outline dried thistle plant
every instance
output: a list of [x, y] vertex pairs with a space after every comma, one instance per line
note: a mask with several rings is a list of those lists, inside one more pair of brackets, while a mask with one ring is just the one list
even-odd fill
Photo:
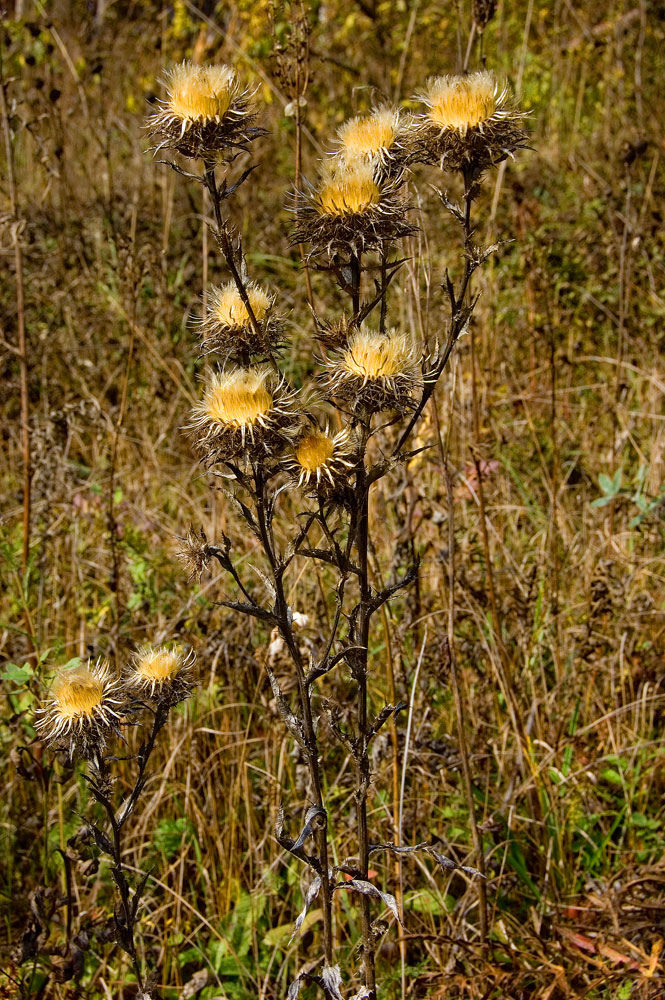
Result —
[[[374, 618], [387, 602], [408, 588], [419, 574], [415, 558], [395, 581], [378, 587], [371, 582], [368, 564], [373, 540], [368, 503], [374, 485], [415, 454], [407, 448], [424, 423], [423, 413], [474, 310], [471, 277], [495, 249], [473, 242], [472, 206], [486, 169], [525, 146], [524, 117], [492, 75], [484, 72], [464, 77], [442, 76], [428, 83], [420, 96], [425, 110], [411, 117], [385, 104], [342, 125], [334, 141], [337, 152], [322, 163], [316, 183], [296, 183], [292, 245], [303, 247], [304, 263], [328, 273], [348, 300], [347, 310], [331, 316], [314, 315], [314, 332], [327, 352], [313, 378], [319, 394], [294, 390], [279, 371], [275, 348], [283, 335], [272, 311], [279, 294], [249, 278], [242, 248], [222, 210], [232, 194], [253, 175], [251, 163], [232, 184], [230, 174], [238, 147], [251, 156], [250, 141], [263, 132], [254, 126], [257, 114], [231, 69], [183, 67], [172, 71], [163, 108], [148, 124], [149, 132], [163, 145], [200, 161], [198, 173], [185, 171], [176, 160], [170, 166], [209, 191], [215, 215], [214, 235], [231, 276], [227, 283], [208, 292], [208, 310], [199, 327], [206, 355], [218, 354], [221, 364], [207, 373], [201, 398], [188, 423], [203, 465], [221, 473], [231, 485], [228, 496], [263, 551], [266, 571], [260, 574], [270, 596], [266, 601], [243, 579], [229, 537], [216, 544], [190, 528], [179, 553], [191, 577], [200, 579], [213, 559], [224, 569], [233, 592], [219, 603], [264, 623], [272, 637], [265, 667], [279, 715], [306, 762], [308, 807], [298, 836], [289, 837], [281, 811], [274, 832], [281, 847], [311, 871], [295, 935], [315, 901], [322, 912], [321, 960], [296, 974], [287, 996], [294, 1000], [303, 984], [316, 984], [328, 998], [339, 999], [353, 972], [341, 972], [336, 960], [333, 900], [337, 892], [358, 894], [361, 915], [360, 966], [356, 973], [355, 998], [376, 998], [375, 952], [385, 925], [371, 915], [376, 900], [399, 922], [402, 916], [394, 896], [371, 882], [368, 863], [375, 852], [422, 853], [445, 870], [461, 867], [425, 843], [408, 847], [374, 840], [368, 816], [372, 744], [382, 727], [405, 706], [388, 704], [372, 719], [368, 701], [369, 650]], [[461, 176], [464, 203], [457, 205], [442, 196], [441, 203], [460, 230], [461, 276], [456, 285], [446, 276], [449, 313], [441, 340], [431, 352], [388, 319], [390, 283], [405, 261], [390, 254], [414, 230], [405, 180], [417, 163], [434, 164]], [[334, 865], [329, 847], [337, 817], [328, 811], [323, 791], [328, 762], [322, 751], [317, 720], [322, 713], [354, 765], [355, 856]], [[298, 631], [303, 616], [289, 605], [287, 594], [303, 565], [319, 562], [334, 576], [332, 621], [321, 624], [321, 641], [303, 646]], [[352, 706], [321, 698], [316, 682], [344, 664], [356, 686]], [[227, 111], [217, 112], [208, 80], [233, 80]], [[283, 689], [274, 669], [288, 657], [294, 683]], [[290, 481], [291, 507], [283, 518], [277, 500]], [[176, 91], [187, 78], [187, 103]], [[278, 543], [277, 518], [288, 544]], [[143, 653], [147, 683], [153, 666]], [[311, 542], [315, 528], [323, 542]]]
[[[193, 673], [194, 653], [173, 645], [138, 647], [121, 674], [116, 676], [108, 662], [102, 659], [57, 670], [46, 698], [36, 713], [35, 728], [39, 741], [57, 756], [64, 754], [72, 770], [79, 764], [88, 787], [101, 812], [91, 816], [68, 842], [66, 852], [61, 852], [66, 869], [68, 890], [65, 898], [67, 937], [64, 946], [50, 942], [49, 925], [57, 904], [51, 889], [41, 887], [33, 897], [33, 918], [24, 935], [18, 959], [20, 965], [31, 963], [33, 972], [38, 963], [60, 983], [83, 976], [86, 952], [92, 947], [89, 935], [83, 926], [74, 934], [79, 890], [74, 888], [75, 870], [85, 877], [96, 872], [101, 858], [109, 860], [118, 903], [98, 938], [114, 942], [129, 956], [139, 1000], [151, 1000], [154, 970], [146, 969], [137, 941], [140, 907], [151, 872], [135, 877], [128, 861], [124, 835], [146, 783], [149, 762], [159, 734], [175, 706], [190, 697], [196, 682]], [[134, 782], [116, 805], [117, 765], [122, 758], [135, 764]], [[143, 734], [136, 754], [127, 756], [128, 744], [124, 734], [130, 728], [136, 728]], [[23, 748], [33, 762], [42, 756]], [[42, 762], [39, 769], [43, 782], [48, 771]]]

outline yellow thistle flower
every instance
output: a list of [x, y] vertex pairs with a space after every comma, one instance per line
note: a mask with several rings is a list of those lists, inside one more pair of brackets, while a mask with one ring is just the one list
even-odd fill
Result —
[[246, 290], [250, 307], [259, 328], [258, 332], [251, 319], [249, 311], [234, 282], [229, 282], [223, 286], [210, 288], [206, 314], [198, 324], [204, 354], [218, 351], [226, 355], [240, 355], [243, 351], [250, 354], [264, 353], [275, 346], [280, 329], [279, 323], [271, 314], [274, 298], [259, 285], [253, 282], [247, 283]]
[[249, 94], [242, 89], [234, 70], [228, 66], [199, 65], [189, 62], [183, 62], [166, 72], [163, 80], [167, 95], [160, 103], [159, 110], [148, 118], [146, 125], [149, 135], [157, 141], [157, 148], [170, 147], [187, 156], [205, 158], [222, 149], [246, 148], [249, 142], [266, 130], [254, 128], [255, 114], [249, 105]]
[[527, 135], [522, 126], [524, 114], [511, 105], [507, 88], [501, 88], [493, 73], [482, 71], [465, 76], [440, 76], [429, 81], [424, 91], [415, 97], [426, 105], [426, 111], [416, 118], [414, 139], [411, 160], [440, 164], [444, 168], [454, 170], [471, 170], [476, 177], [486, 168], [501, 161], [526, 144]]
[[415, 230], [406, 222], [406, 207], [398, 198], [397, 193], [402, 178], [394, 178], [388, 182], [379, 178], [377, 164], [370, 160], [356, 159], [347, 163], [342, 159], [334, 158], [325, 165], [318, 187], [308, 186], [299, 200], [297, 210], [297, 226], [291, 238], [293, 244], [311, 243], [312, 253], [359, 252], [378, 249], [395, 240], [411, 234]]
[[332, 488], [342, 485], [344, 475], [353, 465], [352, 459], [353, 445], [349, 428], [345, 429], [334, 435], [328, 430], [317, 428], [306, 428], [295, 443], [292, 455], [288, 462], [288, 467], [300, 487], [309, 487], [313, 482], [328, 494]]
[[349, 338], [346, 348], [328, 362], [327, 380], [331, 394], [377, 412], [382, 409], [409, 407], [411, 393], [422, 384], [418, 352], [409, 334], [392, 329], [380, 334], [364, 325]]
[[[238, 290], [232, 281], [220, 288], [212, 289], [210, 309], [211, 318], [221, 326], [234, 329], [239, 328], [247, 328], [251, 326], [249, 311], [242, 299]], [[247, 288], [247, 295], [254, 317], [260, 322], [265, 316], [272, 303], [270, 296], [259, 286], [251, 283]]]
[[257, 447], [261, 453], [270, 452], [285, 440], [285, 426], [294, 419], [295, 411], [292, 404], [295, 394], [286, 390], [284, 379], [273, 385], [273, 374], [269, 368], [231, 366], [221, 371], [211, 374], [202, 400], [193, 410], [193, 418], [190, 428], [197, 433], [199, 449], [207, 453], [208, 460], [226, 460], [243, 454]]
[[35, 726], [38, 735], [48, 744], [67, 745], [71, 754], [75, 751], [88, 755], [91, 750], [102, 748], [109, 730], [116, 729], [121, 716], [122, 699], [117, 697], [120, 682], [112, 677], [109, 663], [99, 658], [98, 662], [58, 671], [51, 686], [48, 699], [38, 711]]
[[389, 107], [375, 108], [369, 115], [355, 117], [344, 123], [337, 131], [343, 157], [347, 160], [353, 160], [357, 158], [372, 159], [391, 149], [397, 138], [400, 123], [399, 112]]
[[321, 215], [338, 217], [363, 214], [380, 203], [381, 192], [374, 175], [374, 169], [371, 163], [356, 163], [329, 172], [329, 176], [323, 180], [316, 193], [314, 202]]
[[133, 657], [125, 680], [128, 688], [141, 696], [148, 697], [166, 698], [172, 705], [182, 700], [189, 695], [191, 688], [190, 670], [195, 658], [193, 650], [186, 656], [177, 647], [161, 646], [156, 648], [151, 645], [137, 648]]
[[428, 105], [428, 116], [432, 123], [443, 129], [457, 130], [460, 134], [465, 135], [468, 129], [480, 126], [494, 115], [505, 97], [505, 93], [500, 92], [495, 77], [489, 71], [481, 71], [467, 76], [442, 76], [430, 81], [421, 99]]
[[167, 93], [166, 106], [173, 119], [185, 123], [200, 121], [220, 121], [228, 111], [239, 89], [235, 71], [227, 66], [198, 66], [192, 63], [184, 62], [167, 73]]

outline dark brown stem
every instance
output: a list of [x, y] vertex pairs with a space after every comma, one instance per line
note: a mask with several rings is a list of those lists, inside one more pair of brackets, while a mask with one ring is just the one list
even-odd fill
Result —
[[205, 165], [204, 182], [210, 194], [214, 212], [219, 244], [241, 299], [247, 311], [254, 333], [266, 352], [273, 367], [277, 371], [277, 366], [272, 356], [265, 332], [255, 315], [244, 283], [236, 265], [234, 250], [226, 223], [222, 216], [221, 207], [222, 197], [217, 185], [214, 166]]
[[[314, 796], [314, 804], [326, 812], [324, 802], [316, 732], [314, 725], [311, 698], [311, 690], [306, 680], [305, 669], [299, 646], [294, 636], [283, 582], [284, 568], [276, 553], [271, 529], [267, 519], [266, 480], [261, 468], [257, 465], [254, 472], [255, 497], [257, 521], [261, 543], [270, 566], [275, 589], [274, 613], [280, 632], [295, 666], [306, 749], [307, 763]], [[324, 954], [326, 966], [333, 964], [332, 888], [329, 878], [327, 823], [317, 828], [316, 837], [320, 864], [321, 890], [323, 905], [323, 918]]]

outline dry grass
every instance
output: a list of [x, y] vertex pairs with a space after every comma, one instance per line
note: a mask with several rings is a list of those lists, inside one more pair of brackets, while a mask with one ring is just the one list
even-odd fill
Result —
[[[430, 449], [378, 488], [373, 507], [375, 580], [387, 580], [418, 550], [422, 559], [419, 585], [387, 609], [373, 637], [371, 695], [375, 707], [401, 699], [414, 706], [404, 801], [399, 811], [406, 725], [376, 741], [371, 821], [376, 835], [409, 843], [435, 838], [443, 852], [474, 865], [448, 666], [442, 647], [447, 611], [447, 499], [438, 438], [448, 447], [455, 480], [457, 651], [476, 807], [488, 864], [489, 941], [478, 943], [477, 887], [454, 872], [447, 880], [417, 861], [402, 862], [407, 993], [440, 997], [655, 998], [663, 995], [664, 846], [663, 665], [665, 642], [664, 445], [662, 167], [658, 123], [665, 110], [655, 76], [662, 67], [663, 28], [657, 8], [611, 4], [500, 7], [483, 40], [489, 66], [506, 72], [532, 114], [533, 150], [494, 174], [477, 208], [485, 237], [515, 236], [483, 274], [473, 337], [479, 417], [474, 433], [471, 337], [465, 337], [419, 440]], [[111, 7], [99, 28], [56, 3], [45, 22], [5, 24], [2, 59], [7, 88], [14, 134], [24, 274], [34, 506], [28, 577], [22, 582], [20, 398], [12, 225], [2, 221], [3, 275], [0, 285], [3, 394], [0, 650], [5, 688], [0, 735], [6, 787], [0, 829], [1, 966], [7, 970], [28, 918], [30, 895], [45, 877], [62, 886], [62, 866], [55, 852], [77, 829], [87, 790], [75, 778], [43, 787], [18, 775], [16, 747], [31, 744], [31, 710], [51, 667], [72, 657], [104, 654], [123, 663], [133, 645], [183, 636], [197, 649], [202, 682], [198, 696], [170, 718], [132, 833], [131, 864], [156, 869], [142, 919], [142, 944], [170, 997], [199, 970], [209, 970], [203, 997], [283, 996], [292, 973], [312, 955], [317, 926], [287, 948], [292, 922], [301, 905], [298, 877], [273, 839], [273, 817], [282, 798], [293, 831], [303, 813], [303, 765], [283, 731], [261, 663], [270, 637], [219, 607], [221, 578], [189, 586], [173, 556], [173, 537], [201, 522], [210, 538], [231, 535], [246, 565], [261, 560], [221, 493], [208, 489], [181, 429], [198, 390], [195, 336], [183, 317], [197, 312], [205, 283], [226, 281], [201, 222], [208, 209], [183, 182], [145, 157], [139, 135], [145, 100], [163, 66], [185, 55], [235, 64], [258, 84], [271, 134], [260, 141], [262, 166], [237, 195], [235, 210], [256, 279], [277, 285], [295, 345], [286, 365], [297, 381], [310, 369], [312, 336], [304, 282], [290, 250], [283, 193], [293, 173], [294, 129], [271, 75], [263, 5], [226, 7], [217, 32], [183, 4], [172, 14], [143, 7]], [[342, 118], [371, 106], [378, 91], [402, 98], [458, 64], [457, 26], [445, 7], [331, 4], [315, 24], [304, 143], [305, 174]], [[443, 217], [411, 240], [412, 259], [393, 286], [391, 322], [435, 342], [444, 301], [440, 284], [455, 234]], [[78, 919], [92, 937], [82, 992], [52, 984], [47, 996], [130, 997], [122, 954], [94, 938], [112, 901], [105, 868], [77, 879]], [[324, 575], [292, 578], [292, 607], [310, 614], [311, 639], [331, 608]], [[381, 946], [379, 965], [386, 996], [401, 996], [400, 948], [394, 927]], [[348, 761], [333, 749], [329, 810], [345, 802], [353, 783]], [[416, 176], [417, 197], [434, 212], [435, 170]], [[376, 883], [395, 890], [400, 866], [378, 856]], [[491, 564], [485, 565], [480, 513], [480, 470]], [[338, 826], [334, 848], [340, 861], [352, 832]], [[312, 291], [321, 305], [328, 287], [315, 272]], [[332, 683], [339, 700], [353, 684], [341, 674]], [[460, 44], [465, 47], [471, 12], [464, 8]], [[501, 632], [493, 626], [491, 587]]]

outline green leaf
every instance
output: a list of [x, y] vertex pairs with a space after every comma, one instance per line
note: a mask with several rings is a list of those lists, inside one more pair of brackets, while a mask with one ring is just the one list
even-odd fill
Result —
[[621, 775], [615, 770], [611, 768], [607, 768], [601, 772], [601, 777], [606, 781], [612, 784], [622, 786], [623, 783]]
[[613, 496], [604, 496], [597, 499], [591, 502], [591, 506], [595, 508], [603, 507], [611, 503], [614, 498]]
[[16, 684], [23, 685], [29, 681], [32, 675], [32, 669], [28, 666], [21, 667], [14, 663], [7, 663], [0, 675], [0, 679], [12, 682]]

